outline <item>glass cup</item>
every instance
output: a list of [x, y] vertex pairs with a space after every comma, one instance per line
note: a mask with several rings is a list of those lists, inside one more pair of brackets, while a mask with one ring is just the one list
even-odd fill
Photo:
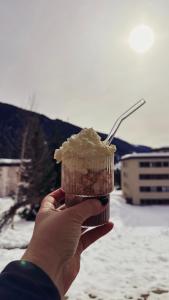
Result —
[[108, 203], [106, 206], [104, 211], [98, 215], [91, 217], [85, 221], [84, 226], [94, 226], [101, 225], [105, 223], [109, 220], [110, 210], [110, 198], [109, 193], [113, 191], [114, 185], [114, 153], [110, 156], [91, 157], [86, 161], [82, 158], [65, 159], [62, 163], [62, 168], [61, 185], [65, 192], [65, 203], [67, 207], [69, 207], [88, 199], [97, 198], [103, 196], [108, 198]]

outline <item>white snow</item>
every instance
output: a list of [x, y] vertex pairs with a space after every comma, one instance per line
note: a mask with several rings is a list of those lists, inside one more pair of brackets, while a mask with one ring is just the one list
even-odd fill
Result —
[[[0, 164], [12, 165], [13, 164], [20, 164], [22, 160], [20, 159], [14, 159], [0, 158]], [[24, 159], [24, 162], [30, 162], [30, 160], [28, 159]]]
[[169, 156], [169, 152], [150, 152], [138, 153], [132, 152], [134, 153], [124, 155], [122, 158], [122, 160], [130, 158], [147, 158], [145, 157], [151, 158], [156, 157], [154, 158], [159, 158], [163, 157], [164, 158], [168, 158]]
[[[83, 300], [91, 299], [104, 300], [123, 300], [127, 299], [140, 300], [169, 300], [169, 206], [155, 206], [141, 207], [128, 205], [122, 197], [120, 191], [112, 192], [111, 203], [111, 219], [115, 225], [114, 229], [109, 234], [98, 241], [85, 251], [82, 257], [81, 264], [81, 271], [68, 293], [68, 299]], [[8, 228], [6, 231], [0, 234], [0, 269], [2, 270], [7, 263], [20, 258], [24, 251], [21, 247], [25, 247], [31, 236], [34, 224], [33, 222], [26, 222], [17, 218], [15, 219], [15, 229]], [[4, 207], [5, 201], [12, 201], [9, 199], [1, 199], [0, 204], [0, 210]], [[5, 247], [14, 249], [8, 250], [4, 249]], [[148, 298], [142, 296], [148, 294]]]
[[21, 160], [19, 159], [11, 159], [1, 158], [0, 160], [0, 164], [20, 164]]
[[12, 198], [7, 197], [5, 198], [0, 198], [0, 214], [10, 207], [11, 206], [13, 202]]
[[119, 162], [114, 165], [114, 169], [117, 170], [117, 169], [121, 170], [121, 164], [122, 164], [120, 160]]

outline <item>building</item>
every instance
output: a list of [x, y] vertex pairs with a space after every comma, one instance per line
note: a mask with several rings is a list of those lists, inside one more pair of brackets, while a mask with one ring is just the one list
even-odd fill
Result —
[[147, 153], [131, 154], [123, 156], [122, 159], [121, 177], [123, 194], [127, 201], [127, 203], [139, 205], [165, 204], [169, 204], [169, 152], [161, 152], [156, 153], [152, 152], [153, 153]]
[[21, 161], [18, 159], [0, 159], [0, 197], [4, 197], [14, 195], [16, 192], [17, 187], [19, 178], [19, 169]]

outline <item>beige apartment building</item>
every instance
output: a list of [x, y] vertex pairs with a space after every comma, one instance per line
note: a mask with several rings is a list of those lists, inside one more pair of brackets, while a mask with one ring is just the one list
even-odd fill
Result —
[[161, 152], [156, 153], [152, 152], [153, 153], [148, 153], [130, 154], [123, 156], [121, 161], [122, 163], [121, 173], [122, 187], [123, 194], [126, 199], [127, 203], [139, 205], [165, 204], [169, 204], [169, 152]]
[[0, 159], [0, 197], [5, 197], [13, 195], [16, 191], [18, 183], [18, 174], [19, 168], [21, 161], [18, 159]]

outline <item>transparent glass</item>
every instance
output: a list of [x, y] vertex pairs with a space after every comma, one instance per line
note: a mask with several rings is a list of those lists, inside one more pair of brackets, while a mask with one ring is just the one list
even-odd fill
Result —
[[61, 185], [65, 192], [65, 202], [67, 207], [69, 207], [88, 199], [96, 198], [101, 196], [108, 197], [108, 203], [102, 213], [96, 216], [90, 218], [82, 225], [87, 226], [94, 226], [101, 225], [105, 223], [109, 220], [110, 208], [109, 198], [109, 193], [113, 191], [114, 185], [114, 155], [104, 157], [92, 157], [88, 159], [86, 164], [84, 160], [79, 158], [75, 158], [71, 159], [71, 161], [67, 159], [62, 162], [62, 176]]

